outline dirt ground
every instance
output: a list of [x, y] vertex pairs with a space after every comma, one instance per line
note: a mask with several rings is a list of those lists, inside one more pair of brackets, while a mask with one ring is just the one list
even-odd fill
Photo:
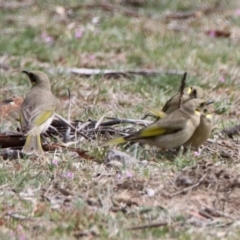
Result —
[[[76, 0], [67, 1], [55, 0], [51, 2], [40, 0], [0, 1], [0, 141], [13, 134], [0, 151], [0, 239], [115, 239], [183, 239], [239, 239], [240, 225], [240, 176], [239, 133], [229, 134], [225, 131], [239, 124], [240, 108], [239, 46], [240, 40], [240, 1], [188, 1], [122, 0], [97, 2], [85, 0], [81, 3]], [[214, 122], [212, 135], [199, 152], [190, 151], [184, 154], [175, 150], [163, 152], [148, 146], [134, 145], [105, 148], [98, 145], [103, 141], [138, 129], [144, 125], [128, 123], [106, 124], [106, 122], [117, 121], [106, 117], [140, 120], [149, 108], [161, 108], [169, 98], [178, 92], [182, 74], [187, 71], [187, 86], [198, 85], [203, 88], [207, 100], [215, 100], [210, 109]], [[25, 156], [20, 152], [25, 140], [21, 134], [17, 117], [24, 97], [30, 88], [30, 84], [21, 71], [26, 69], [43, 70], [50, 78], [53, 92], [60, 102], [57, 113], [66, 118], [70, 117], [73, 125], [80, 128], [83, 133], [88, 134], [88, 138], [81, 137], [73, 129], [66, 140], [65, 133], [67, 128], [54, 121], [53, 126], [58, 130], [51, 129], [41, 137], [46, 156], [41, 160], [33, 156]], [[128, 156], [131, 163], [115, 160], [110, 164], [106, 160], [109, 150], [121, 151]], [[86, 71], [100, 69], [101, 74], [96, 75], [78, 74], [70, 72], [73, 67]], [[115, 74], [103, 74], [104, 69], [115, 71]], [[71, 94], [71, 110], [69, 106], [68, 89]], [[130, 69], [130, 73], [121, 72]], [[135, 74], [137, 69], [142, 74]]]

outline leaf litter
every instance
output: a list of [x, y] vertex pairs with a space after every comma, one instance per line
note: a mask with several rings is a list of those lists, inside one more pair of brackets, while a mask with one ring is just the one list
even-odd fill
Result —
[[[45, 150], [55, 151], [60, 148], [64, 148], [68, 151], [78, 153], [74, 158], [76, 169], [59, 172], [57, 168], [62, 164], [62, 159], [52, 161], [52, 163], [56, 169], [50, 183], [34, 190], [30, 188], [23, 192], [18, 192], [20, 199], [27, 201], [32, 205], [33, 211], [30, 215], [24, 212], [12, 210], [5, 215], [4, 220], [11, 218], [28, 222], [33, 216], [38, 216], [37, 222], [41, 221], [45, 211], [60, 210], [67, 213], [73, 211], [73, 218], [78, 218], [78, 213], [74, 211], [76, 202], [80, 200], [83, 204], [83, 208], [80, 212], [88, 213], [87, 217], [92, 218], [92, 215], [102, 211], [113, 216], [119, 212], [134, 219], [131, 226], [124, 226], [125, 230], [135, 230], [163, 226], [173, 226], [177, 229], [181, 229], [181, 220], [175, 220], [175, 216], [182, 216], [187, 225], [199, 228], [211, 226], [216, 228], [220, 225], [227, 230], [239, 217], [239, 200], [240, 174], [234, 169], [225, 169], [224, 165], [218, 164], [219, 161], [238, 165], [239, 153], [239, 143], [235, 138], [229, 139], [217, 132], [213, 138], [204, 146], [196, 164], [179, 171], [169, 172], [150, 160], [145, 162], [141, 159], [126, 167], [114, 165], [94, 163], [90, 164], [94, 170], [87, 179], [83, 179], [86, 174], [74, 174], [79, 167], [83, 171], [90, 167], [85, 163], [77, 162], [83, 159], [95, 160], [96, 158], [86, 151], [56, 143], [48, 143], [43, 146]], [[88, 136], [88, 140], [76, 135], [76, 130], [70, 129], [68, 141], [78, 142], [93, 141], [100, 137], [104, 139], [117, 135], [124, 135], [136, 130], [137, 125], [148, 125], [152, 121], [136, 119], [106, 118], [102, 117], [98, 120], [90, 120], [86, 122], [75, 120], [71, 122], [75, 129], [79, 129]], [[52, 124], [46, 135], [54, 138], [59, 141], [69, 127], [56, 119]], [[73, 229], [73, 236], [94, 236], [99, 234], [96, 228], [93, 233], [89, 224], [82, 226], [82, 223]], [[142, 225], [148, 215], [152, 217], [149, 224]], [[70, 180], [75, 180], [79, 179], [77, 188]], [[147, 170], [148, 174], [145, 178], [143, 172]], [[135, 216], [141, 216], [138, 221]], [[23, 136], [14, 134], [18, 138]], [[35, 228], [35, 220], [32, 227]], [[214, 159], [209, 158], [214, 155]], [[65, 179], [63, 183], [61, 179]]]
[[[13, 229], [19, 238], [26, 235], [29, 228], [32, 236], [41, 236], [43, 232], [50, 232], [56, 229], [63, 229], [71, 235], [63, 233], [60, 237], [68, 239], [85, 237], [89, 239], [102, 235], [101, 228], [111, 229], [108, 236], [115, 238], [122, 232], [130, 230], [169, 227], [176, 232], [191, 226], [197, 232], [211, 228], [214, 235], [217, 231], [220, 237], [226, 236], [231, 226], [239, 224], [239, 188], [240, 184], [239, 167], [239, 142], [236, 134], [230, 140], [216, 128], [212, 139], [205, 144], [199, 156], [189, 155], [190, 166], [181, 169], [168, 169], [163, 165], [168, 157], [156, 160], [155, 151], [147, 149], [152, 155], [147, 159], [141, 158], [131, 166], [127, 167], [109, 166], [101, 161], [88, 161], [88, 155], [90, 160], [95, 160], [96, 156], [92, 157], [87, 150], [78, 149], [66, 145], [62, 141], [59, 145], [51, 142], [58, 142], [69, 127], [55, 120], [52, 125], [57, 131], [50, 129], [45, 137], [46, 149], [53, 151], [47, 155], [46, 162], [37, 164], [34, 158], [26, 160], [30, 166], [34, 163], [34, 168], [29, 168], [29, 174], [25, 169], [25, 161], [20, 161], [16, 154], [13, 160], [2, 161], [0, 170], [13, 172], [19, 181], [15, 183], [10, 179], [4, 180], [4, 171], [1, 175], [2, 183], [0, 189], [0, 197], [3, 204], [0, 222], [1, 231], [9, 233], [9, 229]], [[71, 122], [75, 128], [79, 128], [92, 139], [84, 140], [81, 135], [76, 138], [76, 131], [71, 128], [69, 141], [88, 145], [94, 143], [97, 138], [107, 138], [117, 135], [124, 135], [138, 128], [138, 124], [145, 124], [139, 119], [116, 118], [106, 119], [100, 118], [87, 121], [76, 120]], [[82, 55], [78, 62], [85, 66], [98, 68], [105, 65], [122, 63], [126, 62], [126, 55], [122, 52], [115, 57], [114, 52], [107, 54], [97, 54], [95, 59], [88, 53]], [[236, 85], [239, 81], [234, 65], [231, 70], [223, 67], [218, 69], [223, 77], [217, 84], [211, 86], [214, 90], [210, 95], [217, 99], [219, 95], [227, 97], [233, 92], [232, 86], [227, 86], [227, 79], [231, 78]], [[101, 97], [98, 103], [99, 108], [107, 109], [111, 106], [113, 110], [109, 112], [109, 116], [114, 116], [116, 105], [121, 112], [121, 105], [133, 107], [131, 93], [113, 92], [108, 96], [112, 103]], [[77, 93], [76, 105], [82, 106], [82, 102], [94, 106], [99, 90], [92, 89], [88, 83], [82, 83], [81, 94]], [[239, 104], [239, 97], [235, 90], [234, 103], [229, 113], [221, 105], [217, 111], [223, 111], [225, 117], [233, 121], [238, 120]], [[178, 27], [185, 18], [201, 18], [205, 11], [199, 15], [198, 10], [188, 13], [174, 13], [165, 16], [178, 21], [174, 23]], [[19, 60], [22, 67], [32, 62], [34, 67], [43, 67], [50, 69], [49, 64], [30, 58]], [[155, 31], [157, 21], [149, 20], [149, 31]], [[212, 27], [216, 31], [224, 31], [215, 33], [214, 38], [218, 37], [217, 33], [229, 37], [229, 32]], [[57, 9], [67, 19], [71, 9]], [[10, 71], [15, 75], [17, 69], [9, 68], [12, 64], [8, 62], [7, 68], [3, 66], [4, 71]], [[140, 94], [134, 94], [136, 106], [142, 103]], [[21, 3], [14, 2], [13, 7], [9, 5], [0, 5], [4, 8], [15, 8], [20, 7]], [[203, 73], [203, 85], [207, 82], [211, 77], [209, 73]], [[59, 154], [55, 153], [57, 148], [64, 148], [70, 152]], [[26, 183], [21, 186], [27, 173], [30, 180], [35, 184]], [[216, 111], [217, 127], [222, 116]], [[73, 105], [73, 114], [72, 119], [78, 119]], [[68, 100], [64, 99], [64, 108], [67, 108]], [[13, 220], [18, 222], [16, 229], [12, 224]], [[202, 35], [206, 34], [211, 29], [202, 31]], [[191, 21], [185, 22], [186, 26], [191, 26]], [[101, 5], [102, 11], [111, 11], [105, 8]], [[124, 7], [123, 14], [128, 14]], [[35, 186], [37, 181], [42, 184]], [[77, 11], [82, 5], [72, 11]], [[99, 159], [103, 160], [101, 153]]]

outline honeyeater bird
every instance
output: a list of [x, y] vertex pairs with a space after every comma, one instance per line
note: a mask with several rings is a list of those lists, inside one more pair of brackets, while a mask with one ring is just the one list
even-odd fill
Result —
[[25, 144], [22, 150], [23, 153], [30, 154], [34, 154], [38, 156], [43, 156], [44, 152], [42, 148], [40, 136], [41, 132], [45, 132], [48, 128], [53, 120], [58, 101], [51, 91], [51, 85], [48, 76], [44, 73], [40, 71], [23, 71], [23, 73], [27, 74], [30, 80], [32, 87], [30, 91], [26, 96], [22, 105], [20, 112], [20, 123], [23, 134], [27, 136]]
[[[183, 104], [190, 100], [190, 99], [199, 98], [203, 98], [204, 94], [204, 92], [202, 88], [198, 86], [191, 86], [193, 87], [186, 88], [182, 97], [182, 101], [181, 103]], [[168, 114], [171, 113], [179, 108], [179, 93], [170, 98], [166, 103], [162, 109], [162, 111]]]
[[199, 147], [204, 143], [205, 143], [210, 136], [212, 131], [213, 123], [212, 119], [212, 115], [209, 113], [207, 108], [204, 108], [201, 114], [200, 120], [200, 124], [199, 125], [195, 130], [193, 134], [189, 140], [185, 143], [183, 145], [187, 147], [189, 147], [189, 146], [194, 149], [198, 150]]
[[[198, 150], [201, 145], [207, 141], [211, 134], [213, 125], [212, 116], [209, 112], [206, 106], [201, 112], [200, 123], [199, 125], [196, 129], [191, 137], [187, 142], [183, 144], [183, 146], [188, 147], [190, 146], [192, 148]], [[159, 118], [164, 118], [167, 114], [161, 111], [160, 109], [156, 108], [149, 108], [148, 111]], [[209, 101], [205, 104], [208, 105], [213, 103], [213, 101]]]
[[200, 117], [202, 109], [206, 106], [206, 101], [202, 99], [191, 99], [182, 105], [182, 107], [173, 112], [169, 114], [152, 124], [138, 131], [127, 136], [118, 138], [102, 143], [101, 146], [105, 146], [110, 145], [124, 143], [129, 141], [132, 142], [144, 143], [153, 146], [155, 146], [161, 149], [167, 149], [176, 148], [180, 146], [188, 140], [192, 135], [195, 130], [198, 126], [200, 122]]

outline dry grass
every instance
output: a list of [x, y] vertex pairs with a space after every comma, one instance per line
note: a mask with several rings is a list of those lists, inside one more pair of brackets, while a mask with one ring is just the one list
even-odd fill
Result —
[[[129, 154], [138, 158], [139, 162], [131, 166], [106, 166], [104, 160], [107, 150], [97, 146], [101, 136], [95, 141], [83, 143], [79, 146], [95, 157], [96, 161], [86, 160], [70, 152], [47, 153], [44, 160], [40, 161], [33, 158], [13, 160], [0, 160], [0, 239], [9, 239], [133, 239], [238, 239], [239, 231], [239, 139], [229, 139], [219, 134], [221, 130], [239, 123], [239, 64], [240, 18], [239, 13], [240, 3], [235, 1], [222, 1], [218, 7], [214, 7], [214, 1], [153, 1], [142, 1], [145, 5], [138, 7], [130, 6], [128, 1], [105, 1], [115, 7], [110, 12], [99, 6], [84, 8], [75, 0], [66, 2], [55, 0], [51, 2], [25, 0], [20, 2], [10, 1], [0, 1], [0, 54], [0, 86], [1, 100], [13, 96], [24, 96], [29, 88], [29, 84], [20, 71], [24, 69], [40, 69], [48, 73], [51, 78], [54, 93], [62, 102], [59, 113], [67, 117], [67, 87], [75, 96], [71, 118], [86, 121], [90, 118], [97, 120], [104, 115], [117, 117], [140, 118], [146, 113], [144, 107], [160, 107], [178, 88], [181, 77], [173, 75], [162, 75], [147, 78], [143, 77], [107, 79], [100, 76], [88, 78], [57, 72], [57, 67], [76, 67], [110, 69], [174, 69], [188, 72], [188, 84], [201, 85], [206, 91], [206, 95], [215, 101], [213, 109], [215, 125], [212, 137], [218, 141], [204, 145], [201, 156], [196, 156], [192, 153], [177, 156], [165, 155], [147, 147], [136, 146], [126, 150]], [[18, 122], [2, 120], [0, 127], [0, 131], [16, 130]], [[183, 19], [177, 19], [177, 15], [166, 17], [175, 12], [187, 14], [194, 12], [193, 16]], [[129, 230], [128, 227], [148, 225], [139, 230]], [[152, 223], [163, 223], [163, 226], [150, 228]], [[120, 145], [115, 149], [123, 149]]]

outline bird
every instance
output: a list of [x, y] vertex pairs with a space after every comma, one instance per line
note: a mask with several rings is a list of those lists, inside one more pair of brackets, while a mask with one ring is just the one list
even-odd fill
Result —
[[[204, 92], [202, 88], [198, 86], [193, 86], [188, 88], [187, 87], [184, 91], [184, 93], [182, 96], [182, 105], [191, 99], [198, 98], [202, 99], [204, 95]], [[179, 108], [179, 96], [180, 94], [178, 93], [170, 98], [165, 104], [162, 109], [162, 111], [168, 114], [171, 113]]]
[[[203, 109], [203, 110], [201, 113], [200, 122], [199, 126], [198, 126], [191, 137], [187, 142], [182, 145], [185, 147], [190, 147], [198, 151], [200, 146], [205, 143], [210, 136], [211, 134], [213, 125], [212, 116], [209, 112], [207, 107]], [[160, 109], [156, 108], [148, 108], [149, 112], [158, 117], [159, 118], [164, 118], [166, 115], [166, 113], [162, 112]], [[207, 101], [206, 105], [212, 104], [214, 102], [212, 101]]]
[[212, 116], [209, 112], [207, 108], [204, 108], [201, 114], [200, 120], [200, 124], [199, 125], [195, 130], [193, 134], [189, 140], [185, 143], [184, 142], [183, 146], [188, 147], [190, 147], [197, 150], [198, 152], [199, 147], [207, 141], [207, 140], [210, 136], [212, 131], [213, 123]]
[[32, 87], [30, 91], [26, 96], [23, 102], [22, 106], [20, 110], [20, 122], [22, 133], [26, 136], [26, 140], [22, 152], [29, 155], [34, 154], [39, 157], [43, 156], [44, 152], [42, 148], [40, 134], [46, 131], [50, 125], [54, 117], [54, 114], [57, 107], [58, 101], [51, 91], [51, 85], [48, 76], [44, 72], [38, 71], [25, 71], [21, 71], [27, 75], [31, 83]]
[[135, 142], [147, 144], [151, 146], [155, 146], [162, 150], [176, 148], [180, 146], [186, 142], [192, 135], [195, 130], [199, 125], [200, 121], [201, 112], [206, 105], [206, 101], [202, 99], [191, 99], [181, 106], [182, 107], [144, 128], [136, 132], [123, 137], [116, 138], [102, 143], [100, 146], [105, 146], [123, 143], [128, 142]]

